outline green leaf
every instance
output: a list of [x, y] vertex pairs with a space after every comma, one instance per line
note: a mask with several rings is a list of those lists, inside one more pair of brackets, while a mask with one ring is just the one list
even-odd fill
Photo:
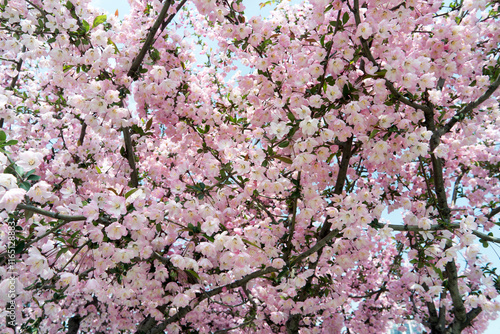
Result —
[[32, 181], [37, 181], [41, 179], [42, 178], [38, 175], [34, 175], [34, 174], [29, 176], [28, 175], [27, 180]]
[[250, 241], [246, 239], [242, 239], [243, 242], [247, 244], [255, 247], [259, 249], [263, 249], [262, 248], [258, 246], [258, 245], [253, 242]]
[[216, 241], [215, 240], [213, 237], [209, 236], [205, 233], [203, 235], [208, 241], [212, 242]]
[[151, 127], [153, 122], [153, 118], [151, 118], [146, 124], [146, 131], [148, 131]]
[[162, 229], [162, 227], [160, 223], [156, 224], [156, 229], [158, 233], [161, 233]]
[[186, 269], [185, 272], [189, 274], [198, 280], [200, 280], [200, 278], [198, 274], [193, 270], [189, 269]]
[[104, 14], [105, 15], [100, 15], [95, 18], [93, 22], [93, 28], [97, 27], [98, 25], [103, 23], [106, 22], [107, 18], [108, 17]]
[[82, 20], [82, 26], [84, 29], [84, 31], [85, 33], [89, 31], [90, 30], [90, 26], [88, 22], [84, 20]]
[[160, 55], [159, 50], [158, 50], [154, 48], [150, 51], [150, 56], [153, 61], [156, 61], [160, 59]]
[[125, 194], [125, 199], [126, 199], [136, 192], [136, 191], [139, 189], [136, 188], [132, 189]]
[[101, 174], [102, 172], [100, 168], [96, 165], [95, 167], [98, 174]]
[[380, 130], [376, 129], [374, 129], [370, 134], [369, 139], [373, 139], [374, 137]]
[[113, 45], [115, 49], [115, 54], [119, 54], [120, 52], [117, 46], [112, 40], [108, 38], [107, 44], [109, 45]]
[[3, 146], [9, 146], [16, 145], [18, 142], [18, 140], [10, 140], [6, 142]]
[[62, 254], [66, 253], [69, 249], [66, 247], [64, 247], [60, 249], [56, 256], [56, 258], [59, 258]]
[[0, 143], [6, 142], [5, 141], [7, 137], [5, 132], [0, 130]]
[[19, 254], [23, 251], [25, 247], [25, 242], [23, 241], [21, 241], [17, 243], [15, 247], [15, 254]]
[[201, 134], [205, 134], [209, 132], [210, 128], [210, 126], [209, 125], [205, 125], [203, 129], [202, 128], [198, 126], [197, 129], [197, 131]]
[[273, 157], [283, 162], [288, 164], [292, 164], [294, 162], [289, 158], [281, 156], [277, 156], [277, 155]]
[[347, 11], [343, 16], [342, 19], [343, 24], [346, 24], [347, 23], [349, 19], [349, 15]]
[[433, 264], [431, 262], [431, 266], [434, 270], [439, 276], [442, 281], [444, 278], [442, 271], [437, 267]]
[[[10, 165], [4, 169], [3, 173], [10, 174], [11, 174], [17, 177], [18, 175], [21, 176], [23, 175], [22, 170], [23, 169], [14, 164], [12, 164]], [[20, 169], [21, 173], [18, 173], [18, 169], [19, 171]]]
[[27, 221], [32, 217], [34, 213], [33, 211], [25, 210], [24, 212], [25, 216], [25, 220]]
[[285, 142], [281, 142], [278, 146], [281, 148], [285, 148], [289, 146], [289, 141], [283, 141]]
[[260, 9], [261, 9], [266, 6], [271, 4], [273, 2], [271, 1], [267, 1], [259, 4], [260, 5]]

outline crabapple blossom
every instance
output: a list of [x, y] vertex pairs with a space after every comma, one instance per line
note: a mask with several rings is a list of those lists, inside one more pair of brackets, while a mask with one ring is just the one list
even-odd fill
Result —
[[11, 174], [0, 173], [0, 187], [1, 185], [4, 189], [8, 190], [19, 187], [17, 185], [17, 180], [15, 176]]
[[117, 240], [121, 238], [127, 234], [128, 232], [126, 227], [117, 222], [114, 222], [105, 228], [106, 235], [112, 240]]
[[18, 159], [16, 162], [17, 165], [22, 168], [26, 171], [29, 171], [38, 168], [40, 164], [41, 164], [43, 159], [43, 155], [41, 152], [30, 150], [23, 152], [18, 155]]
[[310, 117], [306, 117], [300, 124], [300, 128], [301, 128], [303, 133], [310, 136], [314, 134], [317, 130], [318, 128], [318, 124], [319, 120], [317, 119], [311, 119]]
[[0, 199], [0, 209], [4, 209], [8, 212], [11, 212], [15, 210], [18, 204], [20, 204], [24, 199], [25, 193], [26, 195], [26, 190], [19, 188], [15, 188], [8, 190], [4, 193]]

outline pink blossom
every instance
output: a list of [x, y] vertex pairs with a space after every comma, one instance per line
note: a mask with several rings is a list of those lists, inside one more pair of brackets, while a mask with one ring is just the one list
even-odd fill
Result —
[[125, 198], [120, 196], [112, 196], [109, 200], [105, 205], [105, 210], [115, 217], [118, 217], [126, 213]]
[[189, 305], [190, 299], [186, 294], [180, 293], [176, 295], [173, 301], [173, 305], [180, 308], [185, 307]]
[[4, 209], [8, 212], [11, 212], [15, 210], [18, 204], [20, 204], [24, 199], [26, 192], [24, 189], [16, 188], [12, 189], [11, 189], [4, 193], [0, 200], [0, 209]]
[[45, 181], [39, 181], [39, 182], [32, 186], [26, 195], [33, 199], [35, 201], [40, 203], [44, 203], [52, 197], [53, 195], [51, 191], [51, 186]]
[[126, 227], [117, 222], [114, 222], [105, 228], [106, 235], [107, 235], [109, 239], [113, 240], [117, 240], [125, 236], [128, 232]]
[[17, 180], [15, 176], [11, 174], [0, 173], [0, 186], [3, 187], [8, 190], [15, 188], [17, 188]]
[[210, 216], [205, 218], [205, 222], [202, 223], [201, 227], [204, 232], [210, 235], [211, 235], [216, 232], [219, 231], [219, 226], [220, 222], [219, 219]]
[[18, 159], [16, 162], [17, 165], [22, 168], [26, 171], [29, 171], [35, 169], [39, 167], [43, 160], [43, 155], [41, 152], [30, 150], [23, 152], [18, 155]]

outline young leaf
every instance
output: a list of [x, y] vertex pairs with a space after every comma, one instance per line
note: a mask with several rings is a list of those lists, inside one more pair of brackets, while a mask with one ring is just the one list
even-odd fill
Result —
[[98, 25], [103, 23], [106, 22], [107, 17], [104, 13], [104, 15], [100, 15], [95, 18], [93, 22], [93, 28], [97, 27]]

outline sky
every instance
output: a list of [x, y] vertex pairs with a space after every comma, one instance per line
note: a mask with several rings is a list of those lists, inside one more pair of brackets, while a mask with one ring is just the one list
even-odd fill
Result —
[[[105, 11], [110, 15], [114, 15], [115, 11], [118, 10], [119, 18], [122, 19], [130, 12], [130, 7], [127, 0], [93, 0], [92, 5]], [[260, 15], [264, 16], [268, 15], [272, 7], [273, 6], [267, 6], [262, 9], [261, 10], [259, 4], [265, 0], [242, 0], [246, 8], [245, 12], [248, 17], [251, 17], [255, 15]], [[500, 268], [500, 246], [490, 243], [490, 246], [482, 251], [488, 258], [493, 263], [493, 267]], [[390, 214], [385, 214], [383, 218], [387, 219], [393, 224], [398, 224], [402, 223], [402, 218], [400, 212], [397, 211]], [[500, 326], [500, 317], [496, 321], [491, 322], [487, 330], [483, 334], [498, 334]], [[298, 0], [293, 0], [292, 3], [298, 3]], [[464, 263], [462, 259], [459, 258], [459, 262]], [[494, 232], [498, 235], [498, 229]]]

